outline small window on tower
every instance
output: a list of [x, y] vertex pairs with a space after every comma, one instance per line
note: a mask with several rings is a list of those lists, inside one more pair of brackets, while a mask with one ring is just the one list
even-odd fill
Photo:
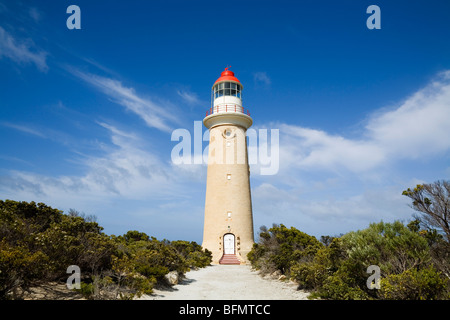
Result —
[[231, 218], [231, 212], [227, 212], [228, 219], [229, 218]]
[[231, 174], [227, 174], [227, 180], [231, 180]]

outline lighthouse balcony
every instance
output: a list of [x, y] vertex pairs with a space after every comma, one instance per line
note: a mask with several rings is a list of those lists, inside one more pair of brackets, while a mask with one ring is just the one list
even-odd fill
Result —
[[239, 105], [235, 104], [225, 104], [221, 105], [217, 105], [213, 107], [206, 111], [206, 117], [212, 115], [212, 114], [225, 113], [237, 113], [244, 114], [250, 116], [250, 113], [248, 109], [246, 109]]

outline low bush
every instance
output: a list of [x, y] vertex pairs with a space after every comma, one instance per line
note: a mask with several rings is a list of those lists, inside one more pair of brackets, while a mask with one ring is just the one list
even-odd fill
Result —
[[264, 273], [271, 273], [277, 271], [289, 276], [292, 267], [299, 259], [306, 260], [315, 255], [316, 252], [324, 246], [314, 237], [300, 231], [292, 226], [289, 230], [282, 224], [279, 225], [274, 225], [268, 231], [266, 227], [261, 227], [259, 235], [259, 241], [253, 247], [251, 251], [248, 255], [249, 260], [255, 268], [260, 270]]
[[418, 270], [414, 268], [405, 271], [399, 274], [391, 274], [381, 279], [381, 286], [379, 292], [380, 298], [388, 300], [427, 300], [446, 299], [450, 298], [446, 291], [448, 284], [446, 279], [442, 277], [440, 273], [436, 271], [434, 267], [430, 265], [430, 267]]

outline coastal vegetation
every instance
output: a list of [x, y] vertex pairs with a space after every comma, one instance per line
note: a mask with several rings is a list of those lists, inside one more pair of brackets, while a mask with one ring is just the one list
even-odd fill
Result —
[[154, 286], [165, 282], [167, 273], [175, 273], [180, 276], [192, 268], [200, 268], [209, 265], [211, 261], [211, 252], [204, 250], [196, 242], [159, 240], [137, 231], [131, 231], [119, 236], [105, 234], [102, 227], [95, 221], [95, 217], [81, 214], [71, 209], [67, 214], [41, 203], [0, 200], [0, 299], [21, 299], [30, 287], [50, 282], [60, 282], [65, 284], [69, 276], [66, 269], [72, 265], [79, 266], [81, 281], [79, 291], [86, 299], [129, 299], [151, 293]]
[[[313, 299], [324, 299], [425, 300], [450, 299], [450, 181], [438, 181], [431, 184], [418, 185], [414, 188], [405, 190], [402, 194], [412, 200], [411, 206], [416, 212], [410, 221], [375, 222], [363, 229], [336, 236], [323, 236], [319, 239], [293, 227], [289, 228], [282, 224], [275, 224], [270, 228], [261, 226], [258, 241], [247, 256], [253, 268], [259, 270], [262, 275], [273, 274], [295, 281], [299, 287], [311, 293], [309, 297]], [[155, 287], [169, 283], [171, 276], [180, 277], [190, 270], [208, 266], [211, 262], [211, 252], [194, 242], [159, 240], [140, 231], [132, 230], [118, 236], [106, 234], [93, 216], [86, 216], [74, 210], [66, 213], [41, 203], [8, 200], [0, 201], [0, 299], [22, 299], [32, 287], [55, 282], [65, 285], [69, 275], [67, 271], [69, 266], [77, 266], [80, 271], [80, 287], [76, 289], [85, 299], [133, 299], [144, 294], [150, 294]]]
[[[281, 274], [299, 284], [299, 288], [311, 291], [310, 298], [331, 299], [386, 299], [390, 300], [407, 299], [411, 300], [450, 299], [450, 246], [449, 242], [450, 196], [450, 182], [438, 181], [432, 184], [418, 185], [413, 189], [407, 189], [402, 194], [412, 199], [412, 206], [418, 213], [407, 225], [399, 221], [388, 223], [383, 222], [373, 223], [364, 229], [333, 237], [323, 235], [319, 241], [314, 237], [300, 231], [293, 227], [289, 228], [281, 224], [268, 229], [264, 226], [260, 228], [259, 239], [248, 256], [253, 267], [265, 274]], [[367, 271], [370, 266], [374, 266], [380, 270], [378, 283], [367, 283], [371, 273]]]

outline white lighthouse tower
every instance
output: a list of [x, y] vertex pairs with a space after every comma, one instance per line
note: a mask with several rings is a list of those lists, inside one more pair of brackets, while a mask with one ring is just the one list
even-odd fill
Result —
[[246, 131], [252, 124], [252, 119], [248, 111], [243, 107], [242, 98], [243, 87], [241, 83], [227, 67], [221, 74], [212, 87], [212, 106], [206, 113], [203, 123], [209, 129], [210, 135], [208, 161], [203, 242], [202, 246], [212, 252], [213, 257], [212, 264], [247, 264], [247, 254], [252, 248], [254, 240], [252, 209], [246, 136]]

